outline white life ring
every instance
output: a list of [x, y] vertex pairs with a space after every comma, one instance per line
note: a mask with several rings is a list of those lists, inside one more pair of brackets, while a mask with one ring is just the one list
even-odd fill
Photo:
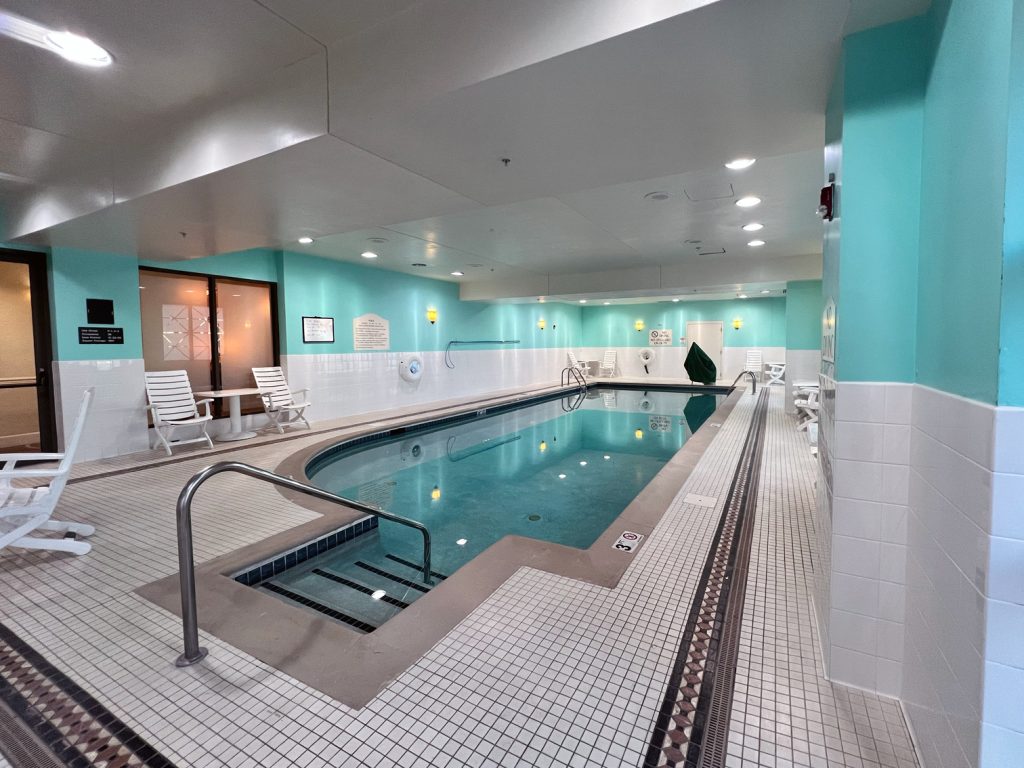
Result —
[[399, 373], [401, 378], [406, 381], [412, 383], [419, 381], [422, 375], [424, 366], [422, 358], [418, 355], [410, 355], [399, 363]]
[[644, 348], [639, 351], [639, 356], [642, 362], [646, 365], [653, 361], [655, 354], [653, 350], [648, 348]]

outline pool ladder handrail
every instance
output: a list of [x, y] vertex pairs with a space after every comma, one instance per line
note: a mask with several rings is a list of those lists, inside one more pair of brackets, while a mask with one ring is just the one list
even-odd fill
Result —
[[226, 472], [235, 472], [326, 501], [341, 505], [419, 530], [423, 537], [423, 567], [424, 583], [431, 585], [431, 537], [426, 527], [418, 522], [354, 500], [339, 496], [284, 476], [242, 462], [226, 461], [210, 465], [193, 475], [181, 490], [177, 502], [177, 536], [184, 644], [184, 651], [175, 662], [178, 667], [189, 666], [203, 659], [209, 651], [199, 645], [191, 508], [193, 499], [199, 487], [213, 476]]
[[575, 378], [577, 387], [580, 389], [586, 389], [587, 385], [586, 381], [582, 374], [573, 366], [568, 366], [562, 370], [560, 378], [560, 386], [567, 386], [572, 383], [571, 379]]
[[756, 375], [753, 371], [745, 370], [741, 371], [734, 381], [732, 386], [735, 387], [737, 382], [745, 375], [749, 375], [751, 377], [752, 385], [752, 394], [756, 394], [757, 380]]

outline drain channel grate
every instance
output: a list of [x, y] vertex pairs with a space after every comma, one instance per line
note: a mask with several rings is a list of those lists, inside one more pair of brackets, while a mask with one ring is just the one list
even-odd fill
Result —
[[768, 409], [768, 392], [763, 390], [756, 404], [718, 525], [687, 618], [677, 655], [644, 762], [644, 767], [722, 768], [725, 762], [745, 589]]
[[172, 763], [94, 698], [25, 643], [6, 626], [0, 624], [0, 732], [14, 764], [35, 767], [62, 765], [74, 768], [174, 768]]

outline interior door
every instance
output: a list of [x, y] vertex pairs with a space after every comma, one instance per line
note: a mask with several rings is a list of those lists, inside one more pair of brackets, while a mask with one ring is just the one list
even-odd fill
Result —
[[723, 321], [695, 321], [686, 323], [687, 353], [690, 345], [696, 342], [700, 347], [711, 359], [715, 363], [719, 380], [723, 375]]
[[0, 453], [49, 452], [57, 450], [50, 371], [52, 363], [50, 340], [49, 305], [44, 254], [0, 249], [0, 325], [3, 329], [4, 340], [0, 347]]

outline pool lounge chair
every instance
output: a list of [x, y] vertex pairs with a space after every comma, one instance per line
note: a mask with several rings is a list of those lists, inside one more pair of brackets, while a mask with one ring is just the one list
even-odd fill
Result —
[[[91, 387], [86, 391], [70, 436], [62, 453], [34, 453], [0, 454], [0, 550], [9, 547], [63, 551], [78, 555], [86, 554], [91, 548], [90, 543], [77, 540], [74, 536], [90, 536], [95, 528], [89, 524], [55, 521], [50, 519], [69, 476], [94, 391]], [[17, 468], [18, 462], [55, 461], [59, 462], [56, 468]], [[50, 477], [48, 485], [28, 487], [16, 487], [11, 484], [15, 480], [36, 480]], [[64, 538], [37, 537], [30, 534], [38, 530], [65, 534]]]
[[769, 378], [767, 382], [768, 385], [779, 384], [784, 384], [783, 378], [786, 368], [786, 364], [773, 363], [768, 364], [767, 373]]
[[589, 366], [585, 365], [579, 361], [576, 355], [571, 349], [567, 351], [569, 363], [569, 367], [575, 369], [580, 373], [585, 376], [589, 374]]
[[616, 375], [615, 374], [617, 363], [617, 352], [612, 350], [605, 351], [600, 365], [599, 374], [603, 376], [611, 377]]
[[[155, 431], [158, 441], [162, 444], [168, 455], [172, 455], [172, 446], [200, 442], [207, 442], [209, 448], [213, 449], [213, 444], [207, 432], [208, 425], [212, 418], [210, 410], [211, 398], [196, 402], [186, 370], [145, 372], [146, 391]], [[177, 428], [199, 426], [200, 436], [188, 439], [176, 439], [172, 436]], [[203, 405], [205, 409], [204, 415], [199, 413], [198, 405]]]
[[304, 410], [310, 406], [307, 395], [308, 389], [291, 391], [280, 367], [253, 367], [252, 371], [267, 415], [271, 424], [278, 432], [283, 434], [283, 425], [300, 421], [310, 430], [310, 425], [304, 416]]
[[744, 370], [753, 372], [760, 381], [763, 376], [763, 356], [761, 350], [747, 350], [745, 358], [745, 365]]

